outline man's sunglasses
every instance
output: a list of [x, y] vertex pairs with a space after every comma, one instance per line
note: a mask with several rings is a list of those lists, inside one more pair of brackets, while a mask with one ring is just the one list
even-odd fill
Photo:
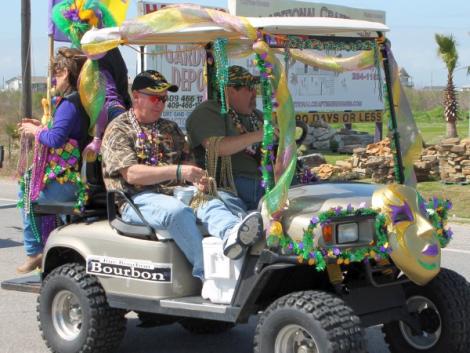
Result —
[[168, 96], [164, 96], [156, 95], [151, 94], [140, 91], [138, 92], [149, 97], [149, 99], [151, 102], [151, 103], [155, 104], [159, 102], [166, 103], [168, 99]]

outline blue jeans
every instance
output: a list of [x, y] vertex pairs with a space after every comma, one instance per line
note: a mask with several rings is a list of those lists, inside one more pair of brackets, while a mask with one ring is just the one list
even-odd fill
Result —
[[[224, 239], [228, 236], [228, 231], [234, 227], [240, 220], [230, 212], [220, 199], [212, 199], [194, 211], [175, 197], [166, 195], [149, 192], [144, 192], [131, 197], [147, 222], [156, 230], [167, 230], [171, 236], [193, 267], [192, 276], [204, 279], [204, 273], [202, 243], [202, 236], [195, 222], [200, 221], [206, 228], [211, 235]], [[125, 206], [122, 212], [122, 217], [125, 222], [141, 224], [143, 223], [131, 207]]]
[[[75, 185], [76, 184], [68, 183], [61, 184], [55, 181], [52, 181], [46, 186], [40, 194], [38, 199], [33, 203], [38, 203], [50, 201], [64, 202], [69, 201], [74, 201], [76, 198], [76, 193], [77, 189]], [[44, 247], [44, 245], [41, 239], [36, 239], [33, 233], [31, 222], [31, 215], [24, 212], [22, 208], [20, 210], [23, 222], [23, 227], [24, 245], [27, 256], [33, 256], [42, 252]], [[35, 222], [38, 230], [41, 230], [41, 216], [35, 217]], [[21, 190], [18, 195], [21, 200], [23, 196]]]
[[246, 177], [239, 176], [239, 177], [234, 178], [235, 184], [237, 189], [238, 197], [231, 193], [224, 191], [218, 191], [220, 197], [227, 206], [232, 212], [234, 214], [244, 216], [248, 210], [252, 210], [257, 209], [260, 200], [264, 194], [264, 190], [260, 184], [260, 180]]

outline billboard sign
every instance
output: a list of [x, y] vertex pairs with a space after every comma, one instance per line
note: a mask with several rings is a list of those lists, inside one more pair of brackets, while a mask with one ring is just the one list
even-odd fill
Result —
[[[367, 70], [339, 73], [328, 71], [305, 65], [299, 62], [288, 62], [289, 87], [294, 103], [294, 110], [298, 113], [327, 112], [355, 111], [359, 112], [383, 110], [384, 106], [382, 95], [378, 69], [374, 67]], [[385, 23], [385, 11], [354, 8], [336, 5], [290, 0], [229, 0], [229, 12], [239, 16], [322, 17], [329, 17], [362, 20]], [[320, 54], [346, 58], [358, 54], [358, 52], [349, 51], [337, 51], [335, 52], [316, 52]], [[251, 58], [238, 61], [240, 65], [251, 66], [251, 71], [256, 74], [256, 69], [251, 63]], [[361, 32], [348, 34], [352, 36], [369, 36], [370, 33]], [[281, 55], [279, 59], [285, 64], [284, 59]], [[364, 118], [355, 122], [366, 122]]]
[[[289, 87], [293, 98], [295, 110], [298, 116], [309, 116], [308, 121], [316, 120], [311, 113], [320, 112], [329, 112], [333, 113], [353, 111], [360, 112], [384, 110], [379, 75], [375, 67], [363, 71], [339, 73], [323, 70], [296, 62], [290, 62], [288, 67]], [[145, 46], [144, 68], [160, 71], [171, 82], [181, 87], [177, 93], [170, 95], [163, 117], [177, 122], [184, 132], [186, 119], [194, 108], [207, 97], [206, 84], [204, 76], [205, 56], [205, 49], [178, 45]], [[273, 0], [229, 0], [230, 13], [241, 16], [315, 16], [359, 19], [385, 23], [385, 12], [319, 3], [312, 3], [297, 1]], [[164, 3], [139, 2], [138, 14], [143, 15], [159, 10], [170, 4]], [[255, 74], [258, 73], [250, 57], [242, 59], [230, 59], [230, 63], [246, 67]], [[357, 52], [338, 51], [325, 54], [341, 57], [356, 56]], [[367, 33], [353, 33], [350, 35], [367, 36]], [[358, 119], [354, 122], [365, 122], [369, 119]], [[259, 96], [258, 107], [261, 108], [261, 100]], [[338, 120], [346, 121], [347, 117]]]

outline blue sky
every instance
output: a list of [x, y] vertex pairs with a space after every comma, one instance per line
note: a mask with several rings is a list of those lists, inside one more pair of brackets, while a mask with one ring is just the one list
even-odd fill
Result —
[[[441, 60], [437, 57], [434, 33], [453, 34], [457, 40], [460, 59], [458, 66], [470, 66], [470, 0], [460, 0], [435, 1], [427, 0], [377, 0], [373, 1], [359, 0], [325, 0], [321, 3], [344, 5], [347, 6], [381, 10], [386, 12], [387, 24], [391, 30], [387, 36], [392, 42], [392, 47], [399, 65], [405, 68], [413, 78], [416, 86], [420, 87], [428, 85], [444, 85], [446, 81], [446, 70]], [[0, 79], [6, 80], [21, 73], [20, 24], [21, 0], [10, 0], [2, 2], [3, 14], [0, 26], [0, 41], [3, 49], [0, 58]], [[31, 0], [32, 12], [32, 69], [33, 75], [45, 75], [47, 70], [47, 0]], [[130, 50], [125, 50], [124, 54], [130, 73], [134, 76], [136, 68], [136, 60], [134, 52]], [[465, 85], [470, 85], [470, 78], [466, 74], [466, 70], [462, 68], [455, 73], [455, 81], [458, 86]], [[226, 6], [227, 0], [194, 0], [190, 2], [213, 6]], [[136, 17], [137, 0], [132, 0], [129, 11], [128, 17]]]

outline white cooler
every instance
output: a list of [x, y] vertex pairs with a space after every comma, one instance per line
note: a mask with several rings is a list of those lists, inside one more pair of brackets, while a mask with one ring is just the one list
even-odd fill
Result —
[[229, 304], [233, 296], [237, 280], [238, 279], [243, 262], [243, 257], [236, 260], [232, 260], [223, 254], [223, 241], [217, 237], [207, 237], [203, 239], [203, 253], [205, 278], [202, 290], [202, 297], [209, 300], [214, 303]]

